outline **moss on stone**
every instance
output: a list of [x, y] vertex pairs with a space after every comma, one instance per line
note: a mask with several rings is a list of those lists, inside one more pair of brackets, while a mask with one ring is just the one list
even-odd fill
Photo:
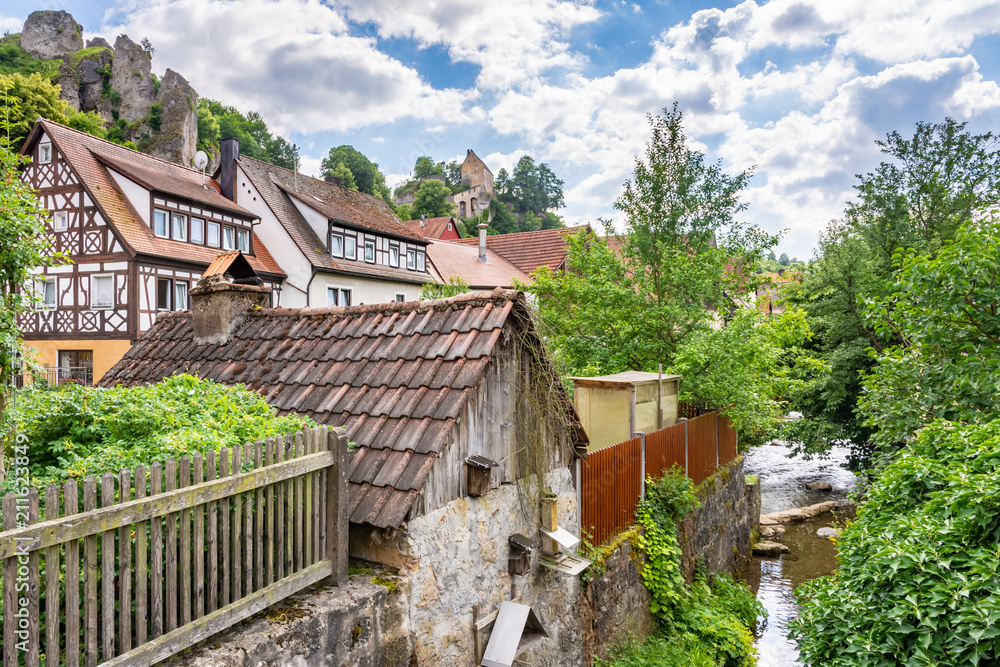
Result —
[[366, 575], [372, 573], [372, 569], [368, 567], [364, 567], [354, 564], [349, 563], [348, 570], [348, 575]]
[[379, 576], [371, 578], [371, 583], [383, 586], [387, 588], [390, 595], [397, 590], [399, 585], [398, 580]]
[[267, 620], [273, 623], [286, 624], [292, 621], [306, 616], [307, 612], [303, 609], [289, 604], [279, 604], [269, 609], [266, 615]]
[[74, 68], [79, 66], [80, 62], [84, 59], [88, 59], [97, 61], [102, 53], [106, 51], [108, 52], [112, 51], [108, 47], [100, 46], [91, 47], [82, 49], [70, 55], [70, 63]]

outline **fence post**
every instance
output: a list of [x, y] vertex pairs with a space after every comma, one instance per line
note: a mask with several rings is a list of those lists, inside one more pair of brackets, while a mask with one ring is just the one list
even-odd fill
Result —
[[326, 481], [326, 557], [332, 561], [332, 575], [324, 582], [330, 585], [345, 586], [348, 580], [348, 537], [349, 523], [347, 514], [348, 508], [348, 438], [344, 429], [336, 429], [331, 432], [326, 425], [321, 430], [321, 439], [335, 455], [334, 465], [327, 469]]
[[644, 500], [646, 495], [646, 437], [646, 433], [639, 433], [641, 441], [641, 449], [640, 472], [641, 477], [640, 482], [640, 500]]

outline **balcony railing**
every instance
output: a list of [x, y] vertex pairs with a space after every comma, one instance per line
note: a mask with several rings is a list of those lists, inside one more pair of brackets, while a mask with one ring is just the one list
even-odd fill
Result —
[[69, 383], [78, 384], [89, 386], [93, 384], [93, 367], [65, 367], [46, 367], [35, 373], [25, 373], [18, 377], [17, 386], [20, 388], [33, 383], [44, 383], [51, 387]]

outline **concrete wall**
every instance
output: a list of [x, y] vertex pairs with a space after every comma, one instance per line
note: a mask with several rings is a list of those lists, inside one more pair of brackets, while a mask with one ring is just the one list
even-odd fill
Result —
[[760, 504], [759, 483], [747, 484], [742, 457], [738, 457], [695, 488], [702, 506], [681, 521], [679, 539], [682, 550], [682, 569], [687, 579], [691, 581], [697, 568], [705, 566], [712, 572], [740, 573], [750, 560], [753, 533], [759, 529]]

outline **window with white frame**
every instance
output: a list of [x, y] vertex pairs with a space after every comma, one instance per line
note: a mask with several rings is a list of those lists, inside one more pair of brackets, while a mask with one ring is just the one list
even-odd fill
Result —
[[344, 236], [341, 234], [331, 234], [330, 239], [330, 251], [332, 256], [337, 257], [344, 257]]
[[40, 278], [37, 281], [38, 295], [40, 299], [39, 307], [43, 309], [56, 309], [56, 280]]
[[399, 249], [398, 245], [389, 245], [389, 266], [396, 268], [400, 267], [399, 266]]
[[410, 270], [415, 270], [416, 266], [416, 252], [412, 249], [408, 249], [406, 257], [406, 268]]
[[345, 239], [345, 251], [344, 256], [346, 259], [355, 260], [356, 258], [356, 237], [347, 236]]
[[156, 236], [164, 238], [168, 238], [168, 215], [166, 211], [155, 209], [153, 217], [153, 231]]
[[418, 252], [416, 255], [416, 270], [421, 272], [425, 271], [425, 254], [422, 252]]
[[188, 293], [189, 283], [186, 281], [178, 281], [180, 280], [174, 282], [174, 310], [189, 310], [188, 299]]
[[185, 215], [177, 213], [171, 213], [172, 229], [172, 236], [173, 240], [187, 242], [187, 219]]
[[250, 231], [245, 229], [237, 229], [236, 245], [237, 249], [245, 253], [250, 253]]
[[221, 242], [221, 224], [214, 222], [208, 222], [207, 226], [206, 245], [218, 248]]
[[39, 164], [45, 164], [50, 163], [52, 158], [52, 147], [50, 143], [43, 143], [39, 145]]
[[192, 243], [201, 244], [205, 244], [205, 220], [197, 218], [192, 218], [191, 222], [190, 239]]
[[228, 226], [223, 226], [223, 250], [231, 250], [235, 249], [235, 228]]
[[364, 258], [367, 263], [375, 263], [375, 242], [371, 240], [367, 240], [364, 245], [365, 253]]
[[110, 275], [104, 275], [102, 276], [92, 276], [91, 281], [91, 307], [96, 309], [99, 308], [113, 308], [115, 304], [114, 293], [114, 277]]
[[53, 213], [53, 220], [52, 224], [54, 232], [60, 232], [68, 230], [68, 212], [64, 211], [58, 211]]
[[405, 294], [401, 293], [395, 293], [395, 301], [398, 302], [403, 302], [407, 299], [406, 298]]
[[338, 306], [347, 307], [351, 305], [352, 290], [350, 289], [337, 287], [327, 287], [327, 306]]

